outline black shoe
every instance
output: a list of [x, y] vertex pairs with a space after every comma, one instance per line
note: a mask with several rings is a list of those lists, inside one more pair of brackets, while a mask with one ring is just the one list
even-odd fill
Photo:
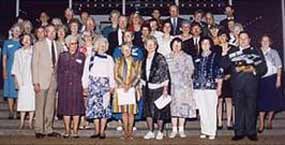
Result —
[[257, 135], [251, 135], [247, 136], [249, 140], [254, 141], [258, 141]]
[[97, 134], [93, 134], [95, 135], [90, 136], [90, 138], [97, 138], [101, 135]]
[[104, 133], [102, 136], [101, 134], [99, 138], [101, 139], [105, 139], [106, 137], [106, 135]]
[[44, 138], [46, 136], [43, 134], [39, 133], [35, 133], [35, 137], [38, 139]]
[[218, 131], [219, 130], [223, 129], [223, 125], [221, 126], [217, 126]]
[[261, 133], [259, 134], [263, 133], [264, 129], [263, 127], [262, 129], [258, 129], [258, 133]]
[[46, 135], [49, 137], [61, 137], [61, 134], [60, 134], [56, 132], [53, 132]]
[[238, 141], [243, 139], [245, 137], [243, 136], [236, 136], [238, 135], [232, 137], [233, 142], [234, 141]]
[[233, 130], [233, 126], [227, 126], [227, 130]]

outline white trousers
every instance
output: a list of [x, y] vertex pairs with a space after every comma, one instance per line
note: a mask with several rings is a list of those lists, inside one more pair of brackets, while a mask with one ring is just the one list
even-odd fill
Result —
[[215, 136], [216, 135], [217, 125], [217, 107], [218, 97], [216, 93], [216, 90], [201, 90], [197, 89], [199, 90], [194, 90], [194, 93], [193, 93], [196, 104], [199, 110], [200, 117], [201, 133], [207, 135]]

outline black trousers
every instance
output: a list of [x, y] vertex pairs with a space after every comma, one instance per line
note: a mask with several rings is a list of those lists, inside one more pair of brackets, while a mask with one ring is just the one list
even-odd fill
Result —
[[257, 116], [256, 111], [256, 95], [248, 95], [252, 93], [246, 93], [246, 91], [238, 90], [240, 91], [233, 91], [234, 100], [235, 110], [235, 122], [234, 129], [235, 135], [240, 136], [248, 136], [255, 135], [257, 134], [256, 129], [256, 120]]

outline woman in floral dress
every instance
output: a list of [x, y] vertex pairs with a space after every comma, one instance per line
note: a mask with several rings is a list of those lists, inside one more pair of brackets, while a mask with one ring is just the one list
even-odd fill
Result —
[[[172, 131], [169, 137], [174, 138], [178, 133], [181, 138], [185, 138], [186, 136], [184, 132], [184, 126], [186, 118], [196, 118], [196, 110], [195, 103], [193, 97], [193, 85], [192, 76], [194, 72], [194, 66], [193, 61], [191, 56], [182, 51], [182, 39], [178, 38], [174, 38], [170, 43], [170, 47], [172, 51], [166, 58], [169, 68], [171, 80], [171, 92], [172, 100], [170, 108], [171, 112]], [[179, 132], [178, 131], [179, 128]]]
[[84, 95], [87, 95], [87, 100], [86, 117], [89, 119], [94, 119], [96, 133], [90, 137], [95, 138], [100, 137], [100, 139], [104, 139], [106, 137], [105, 133], [105, 129], [107, 121], [111, 116], [112, 114], [110, 102], [110, 98], [115, 84], [114, 79], [114, 62], [111, 56], [107, 55], [106, 52], [108, 49], [108, 43], [107, 39], [103, 38], [98, 38], [95, 43], [95, 52], [86, 58], [82, 80], [84, 91]]

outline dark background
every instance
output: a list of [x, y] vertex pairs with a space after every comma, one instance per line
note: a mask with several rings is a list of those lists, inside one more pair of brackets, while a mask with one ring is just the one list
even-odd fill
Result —
[[[277, 49], [283, 60], [283, 50], [282, 19], [281, 0], [233, 0], [233, 5], [236, 11], [236, 16], [240, 22], [244, 25], [246, 30], [250, 32], [252, 38], [252, 42], [253, 46], [259, 47], [259, 40], [261, 36], [266, 33], [272, 36], [273, 42], [273, 48]], [[20, 5], [21, 11], [21, 15], [24, 15], [34, 22], [35, 22], [41, 11], [47, 11], [51, 17], [57, 17], [62, 18], [64, 14], [64, 10], [68, 7], [68, 0], [21, 0]], [[15, 19], [16, 0], [0, 0], [0, 48], [3, 40], [7, 38], [7, 32], [10, 27], [14, 23]], [[191, 14], [198, 9], [209, 10], [215, 14], [219, 14], [223, 13], [223, 7], [227, 0], [181, 0], [179, 4], [185, 4], [185, 8], [180, 6], [181, 12], [184, 14], [188, 12]], [[151, 10], [160, 5], [156, 2], [161, 2], [164, 0], [127, 0], [127, 13], [129, 13], [133, 10], [139, 9], [143, 14], [150, 14]], [[103, 9], [99, 7], [94, 7], [94, 2], [89, 6], [88, 11], [92, 14], [107, 14], [114, 8], [121, 10], [121, 5], [116, 6], [116, 3], [120, 3], [122, 0], [96, 0], [99, 2], [97, 3], [114, 4], [109, 7]], [[209, 8], [205, 8], [201, 5], [193, 5], [193, 7], [186, 7], [187, 5], [197, 3], [208, 3], [211, 2], [215, 3], [214, 7]], [[153, 6], [132, 8], [141, 2], [142, 3], [150, 2], [148, 3], [156, 3], [157, 5]], [[80, 2], [81, 0], [73, 0], [74, 4], [73, 6], [76, 13], [79, 13]], [[162, 8], [161, 8], [163, 15], [167, 15], [167, 4], [164, 4]], [[82, 2], [82, 9], [87, 9], [87, 6], [85, 2]], [[2, 87], [2, 80], [0, 80], [0, 87]], [[163, 2], [170, 2], [173, 0], [167, 0]], [[89, 8], [93, 6], [93, 8]], [[2, 73], [1, 76], [2, 79]]]

